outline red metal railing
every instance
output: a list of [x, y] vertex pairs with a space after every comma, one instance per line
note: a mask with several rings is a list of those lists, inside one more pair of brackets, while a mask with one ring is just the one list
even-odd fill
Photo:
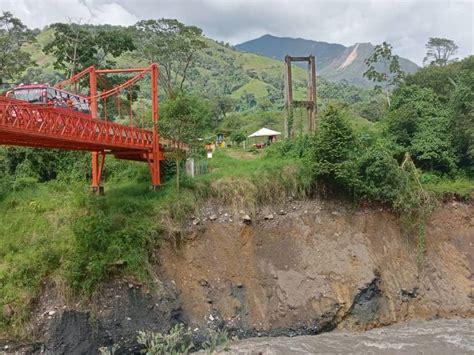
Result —
[[[136, 150], [144, 152], [148, 151], [152, 148], [153, 140], [153, 131], [137, 127], [133, 127], [97, 119], [92, 119], [90, 115], [72, 110], [49, 106], [36, 105], [5, 97], [0, 97], [0, 144], [15, 144], [15, 139], [24, 144], [26, 138], [29, 138], [30, 146], [41, 147], [56, 147], [66, 149], [72, 149], [92, 151], [98, 148], [102, 150]], [[17, 139], [18, 134], [23, 137]]]

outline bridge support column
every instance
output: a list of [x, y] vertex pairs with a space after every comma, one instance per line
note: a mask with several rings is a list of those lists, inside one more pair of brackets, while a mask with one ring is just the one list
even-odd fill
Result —
[[102, 194], [104, 193], [104, 189], [101, 185], [101, 181], [102, 173], [105, 161], [105, 154], [104, 150], [99, 152], [92, 152], [92, 189], [94, 193], [98, 194]]
[[160, 151], [158, 129], [159, 110], [158, 101], [158, 77], [159, 73], [157, 64], [151, 64], [151, 88], [152, 110], [153, 132], [153, 145], [152, 152], [150, 153], [148, 158], [151, 175], [151, 188], [154, 192], [160, 184], [160, 160], [162, 160], [162, 152]]
[[155, 191], [160, 185], [161, 184], [160, 175], [160, 158], [161, 153], [156, 154], [154, 151], [152, 154], [151, 152], [151, 156], [149, 159], [149, 165], [151, 176], [151, 190]]

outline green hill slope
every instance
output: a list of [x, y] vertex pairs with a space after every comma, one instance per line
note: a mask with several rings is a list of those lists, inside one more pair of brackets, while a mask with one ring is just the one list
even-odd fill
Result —
[[[228, 96], [233, 97], [237, 111], [244, 111], [265, 104], [279, 109], [283, 107], [284, 66], [282, 61], [256, 54], [236, 51], [211, 39], [205, 38], [207, 47], [197, 54], [194, 64], [189, 73], [185, 89], [208, 98]], [[36, 43], [27, 45], [25, 49], [30, 53], [37, 66], [33, 68], [29, 68], [22, 81], [31, 81], [53, 83], [65, 78], [62, 74], [54, 70], [53, 66], [54, 58], [45, 54], [42, 50], [47, 43], [53, 40], [53, 30], [46, 28], [38, 34]], [[361, 90], [356, 88], [345, 86], [343, 90], [335, 84], [330, 83], [324, 79], [318, 77], [318, 93], [323, 100], [327, 98], [343, 98], [348, 95], [347, 91], [351, 92], [349, 96], [361, 96]], [[296, 99], [303, 99], [306, 95], [307, 75], [305, 70], [297, 66], [293, 66], [293, 81], [294, 95]], [[136, 67], [146, 64], [138, 53], [127, 53], [115, 59], [118, 67]]]

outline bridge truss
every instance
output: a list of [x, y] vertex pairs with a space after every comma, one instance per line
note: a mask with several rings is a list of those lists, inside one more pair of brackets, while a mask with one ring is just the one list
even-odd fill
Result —
[[[111, 69], [99, 70], [91, 66], [67, 80], [56, 85], [57, 89], [68, 85], [75, 84], [88, 75], [90, 92], [88, 98], [91, 113], [89, 114], [50, 105], [37, 105], [7, 97], [0, 96], [0, 144], [41, 148], [51, 148], [86, 151], [92, 152], [92, 189], [96, 192], [102, 192], [101, 180], [106, 154], [111, 154], [120, 159], [142, 161], [148, 164], [151, 175], [151, 187], [155, 188], [160, 185], [160, 161], [164, 159], [164, 151], [167, 147], [176, 148], [176, 142], [160, 139], [157, 125], [159, 117], [158, 110], [158, 64], [153, 64], [146, 68], [128, 69]], [[151, 88], [151, 128], [142, 120], [141, 126], [136, 125], [132, 118], [132, 109], [130, 109], [130, 124], [126, 125], [108, 121], [106, 117], [99, 117], [98, 106], [100, 99], [104, 101], [130, 87], [150, 74]], [[116, 87], [98, 92], [97, 83], [99, 77], [119, 73], [131, 73], [135, 75]]]

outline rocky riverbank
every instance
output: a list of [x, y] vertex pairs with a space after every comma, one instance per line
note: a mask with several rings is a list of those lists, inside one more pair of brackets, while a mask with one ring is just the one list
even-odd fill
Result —
[[[252, 214], [245, 211], [232, 211], [209, 205], [196, 216], [190, 216], [188, 229], [180, 236], [181, 244], [172, 243], [154, 252], [156, 262], [154, 287], [147, 287], [132, 280], [116, 279], [102, 286], [87, 305], [74, 303], [61, 293], [61, 287], [50, 280], [46, 281], [43, 295], [38, 302], [28, 346], [20, 348], [27, 352], [50, 351], [54, 353], [95, 353], [99, 347], [116, 344], [119, 353], [137, 351], [136, 335], [138, 330], [166, 331], [177, 322], [189, 324], [197, 337], [206, 327], [225, 327], [232, 335], [240, 337], [314, 334], [334, 329], [363, 330], [413, 319], [473, 317], [474, 208], [472, 204], [453, 202], [446, 203], [434, 212], [426, 227], [426, 249], [421, 267], [417, 255], [417, 239], [402, 234], [397, 217], [385, 208], [353, 207], [341, 202], [312, 200], [308, 201], [293, 201], [281, 206], [268, 206]], [[2, 346], [5, 351], [18, 350], [18, 345], [6, 341]]]

